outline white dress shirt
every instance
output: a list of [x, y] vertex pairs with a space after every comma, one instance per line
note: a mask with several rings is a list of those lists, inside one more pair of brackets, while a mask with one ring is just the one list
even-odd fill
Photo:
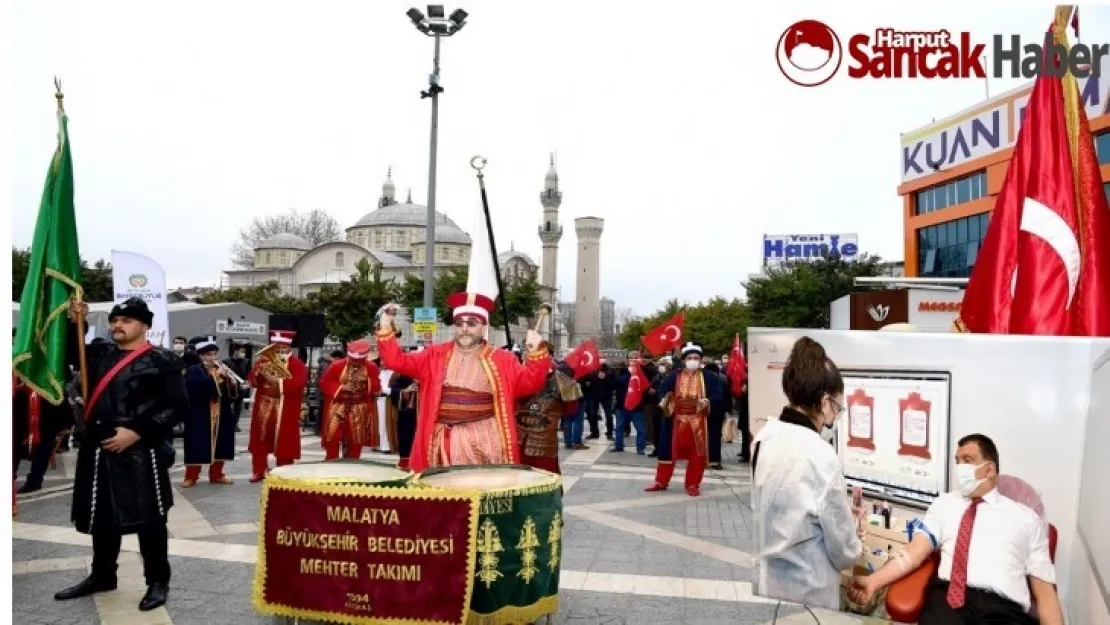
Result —
[[[984, 495], [975, 516], [971, 537], [967, 567], [967, 586], [1000, 594], [1019, 604], [1028, 611], [1031, 605], [1027, 576], [1032, 576], [1048, 583], [1055, 583], [1055, 573], [1048, 546], [1047, 524], [1029, 508], [1002, 495], [995, 489]], [[937, 498], [927, 511], [923, 523], [941, 554], [938, 576], [946, 581], [951, 579], [954, 552], [962, 518], [971, 503], [970, 499], [958, 493], [946, 493]]]

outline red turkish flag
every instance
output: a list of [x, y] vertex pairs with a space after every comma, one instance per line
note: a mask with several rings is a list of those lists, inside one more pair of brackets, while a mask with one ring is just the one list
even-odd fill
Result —
[[[1047, 76], [1036, 79], [1008, 170], [964, 296], [957, 327], [962, 330], [985, 333], [1090, 336], [1110, 336], [1110, 218], [1093, 141], [1074, 77], [1059, 78]], [[1068, 48], [1065, 29], [1067, 14], [1058, 13], [1054, 29], [1056, 41]]]
[[600, 355], [595, 341], [591, 339], [582, 343], [566, 356], [565, 363], [573, 369], [574, 379], [577, 380], [601, 369]]
[[684, 340], [684, 329], [685, 315], [684, 311], [680, 311], [644, 335], [641, 340], [646, 349], [652, 354], [658, 356], [676, 348], [682, 345]]
[[747, 375], [746, 365], [738, 333], [734, 335], [733, 347], [730, 354], [728, 366], [726, 373], [731, 383], [731, 391], [734, 397], [739, 397], [742, 392], [742, 387]]
[[639, 363], [630, 363], [629, 367], [630, 375], [629, 385], [625, 395], [624, 406], [625, 410], [633, 411], [640, 404], [643, 394], [648, 388], [650, 384]]

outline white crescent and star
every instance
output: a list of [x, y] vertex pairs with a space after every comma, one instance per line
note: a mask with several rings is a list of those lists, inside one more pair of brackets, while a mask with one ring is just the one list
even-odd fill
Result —
[[592, 352], [586, 351], [583, 355], [583, 359], [582, 363], [584, 367], [588, 367], [592, 365], [594, 360]]
[[[1023, 209], [1019, 229], [1039, 238], [1049, 245], [1060, 257], [1065, 267], [1068, 284], [1068, 298], [1065, 304], [1065, 310], [1069, 309], [1074, 300], [1078, 285], [1081, 263], [1081, 254], [1076, 234], [1071, 227], [1057, 212], [1035, 199], [1026, 197], [1023, 203]], [[1016, 263], [1011, 282], [1011, 296], [1016, 290], [1019, 267]]]
[[[667, 326], [662, 332], [660, 336], [664, 340], [672, 342], [678, 341], [682, 336], [680, 328], [676, 325], [671, 324]], [[673, 328], [674, 336], [668, 339], [668, 334]]]

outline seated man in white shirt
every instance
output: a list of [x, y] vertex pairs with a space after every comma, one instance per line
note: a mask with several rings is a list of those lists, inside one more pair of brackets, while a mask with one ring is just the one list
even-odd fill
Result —
[[[958, 492], [947, 493], [937, 498], [927, 511], [921, 528], [906, 549], [872, 575], [855, 577], [849, 592], [853, 601], [869, 603], [874, 593], [917, 569], [935, 549], [940, 549], [941, 557], [937, 577], [928, 584], [920, 625], [962, 625], [1019, 624], [1064, 625], [1062, 612], [1055, 588], [1055, 572], [1049, 553], [1046, 523], [1027, 507], [1001, 495], [996, 488], [999, 472], [998, 450], [991, 439], [982, 434], [973, 434], [960, 439], [956, 453]], [[1035, 602], [1037, 618], [1032, 617], [1030, 589]]]

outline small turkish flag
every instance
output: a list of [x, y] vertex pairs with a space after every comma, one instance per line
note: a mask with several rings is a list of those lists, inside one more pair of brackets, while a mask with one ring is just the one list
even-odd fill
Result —
[[582, 343], [566, 356], [565, 360], [566, 364], [572, 368], [574, 380], [578, 380], [601, 369], [600, 355], [595, 341], [591, 339]]
[[630, 373], [631, 375], [627, 391], [625, 395], [624, 406], [625, 410], [633, 411], [640, 404], [644, 393], [648, 388], [650, 384], [640, 364], [630, 364]]
[[738, 333], [734, 335], [734, 340], [726, 373], [731, 383], [731, 391], [733, 396], [737, 397], [741, 396], [743, 384], [747, 377], [746, 362], [744, 358], [741, 344]]
[[682, 345], [684, 340], [684, 329], [685, 315], [684, 311], [680, 311], [644, 335], [641, 340], [646, 349], [652, 354], [658, 356], [676, 348]]

